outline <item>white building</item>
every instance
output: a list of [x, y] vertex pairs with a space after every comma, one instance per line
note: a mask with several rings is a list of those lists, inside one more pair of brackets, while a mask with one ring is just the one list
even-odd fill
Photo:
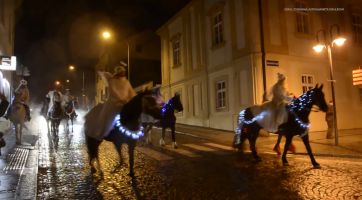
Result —
[[[12, 56], [14, 52], [14, 25], [15, 15], [14, 11], [17, 1], [4, 0], [0, 0], [0, 55]], [[0, 91], [3, 91], [9, 101], [11, 98], [11, 89], [12, 71], [0, 70]], [[2, 117], [0, 119], [0, 132], [10, 128], [10, 121]]]
[[[178, 115], [178, 123], [228, 130], [235, 130], [237, 123], [237, 118], [240, 111], [252, 105], [261, 103], [264, 89], [277, 82], [277, 72], [287, 75], [289, 90], [298, 96], [318, 83], [325, 85], [324, 90], [327, 102], [331, 100], [331, 96], [329, 80], [329, 66], [326, 49], [318, 53], [312, 47], [316, 45], [316, 33], [321, 29], [325, 30], [327, 41], [331, 41], [329, 28], [334, 24], [339, 24], [341, 34], [347, 39], [344, 45], [332, 47], [334, 73], [336, 82], [335, 87], [338, 124], [339, 129], [362, 128], [362, 119], [358, 116], [362, 111], [362, 89], [352, 85], [352, 70], [362, 66], [362, 6], [360, 1], [356, 0], [261, 0], [259, 5], [259, 0], [193, 0], [173, 17], [157, 31], [161, 38], [162, 82], [162, 93], [166, 100], [176, 93], [180, 93], [184, 107], [184, 112]], [[325, 114], [321, 113], [312, 113], [310, 117], [312, 123], [311, 131], [326, 130]], [[345, 11], [312, 11], [306, 12], [284, 11], [284, 8], [343, 8]], [[333, 29], [333, 38], [337, 38], [337, 29]], [[320, 34], [320, 41], [324, 41], [322, 34]]]

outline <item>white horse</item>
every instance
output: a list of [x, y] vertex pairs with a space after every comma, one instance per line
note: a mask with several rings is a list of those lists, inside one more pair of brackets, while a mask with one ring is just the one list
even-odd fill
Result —
[[15, 98], [11, 106], [11, 112], [9, 118], [9, 120], [13, 123], [15, 127], [16, 139], [18, 145], [21, 145], [22, 143], [22, 133], [24, 125], [24, 122], [28, 120], [27, 117], [26, 110], [23, 104], [21, 99], [22, 95], [20, 92], [20, 94], [14, 93]]

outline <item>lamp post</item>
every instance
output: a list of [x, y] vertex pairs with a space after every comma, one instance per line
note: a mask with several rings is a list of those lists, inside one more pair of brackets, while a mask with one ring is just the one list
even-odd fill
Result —
[[[326, 40], [325, 30], [321, 30], [317, 32], [317, 45], [312, 48], [316, 51], [320, 52], [324, 49], [322, 48], [327, 48], [328, 57], [330, 68], [330, 76], [331, 88], [333, 107], [333, 120], [334, 124], [335, 140], [335, 145], [338, 146], [338, 128], [337, 123], [336, 104], [335, 99], [334, 82], [336, 82], [334, 79], [333, 71], [332, 58], [331, 47], [332, 49], [334, 43], [338, 46], [344, 45], [343, 44], [346, 39], [340, 37], [340, 33], [339, 26], [335, 24], [330, 27], [330, 35], [332, 42], [327, 43]], [[337, 39], [333, 39], [332, 35], [332, 31], [333, 27], [337, 27], [338, 35]], [[320, 43], [319, 44], [318, 35], [321, 31], [322, 32], [324, 37], [324, 44]]]
[[[82, 78], [83, 78], [82, 82], [83, 86], [82, 90], [82, 94], [83, 108], [85, 108], [85, 90], [84, 85], [85, 81], [84, 70], [82, 70], [82, 76], [83, 74]], [[70, 71], [71, 70], [73, 70], [76, 68], [73, 66], [69, 66]], [[69, 82], [69, 80], [66, 81]]]
[[128, 69], [128, 80], [130, 83], [130, 59], [129, 54], [130, 56], [129, 51], [129, 44], [127, 40], [125, 38], [126, 45], [127, 43], [128, 51], [128, 61], [127, 65]]

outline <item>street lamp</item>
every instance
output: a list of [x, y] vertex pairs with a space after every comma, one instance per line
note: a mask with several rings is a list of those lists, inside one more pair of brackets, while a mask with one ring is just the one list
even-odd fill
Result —
[[[334, 43], [338, 46], [340, 46], [344, 44], [345, 38], [340, 37], [340, 32], [339, 27], [336, 23], [330, 27], [330, 35], [332, 42], [327, 43], [326, 40], [325, 30], [321, 30], [317, 32], [317, 45], [312, 48], [316, 50], [314, 51], [320, 52], [324, 49], [322, 48], [327, 48], [328, 57], [330, 66], [330, 77], [332, 97], [333, 107], [334, 131], [335, 133], [335, 145], [338, 146], [338, 128], [337, 123], [336, 106], [335, 97], [334, 86], [334, 82], [336, 82], [333, 77], [333, 68], [332, 61], [331, 46], [332, 48]], [[333, 41], [332, 32], [333, 27], [337, 27], [338, 34], [338, 38], [334, 40]], [[318, 36], [319, 32], [322, 32], [324, 37], [324, 45], [323, 43], [319, 43]]]
[[74, 66], [69, 66], [69, 69], [72, 70], [74, 69]]
[[69, 83], [69, 80], [67, 80], [65, 81]]
[[64, 90], [64, 86], [58, 81], [56, 81], [55, 84], [62, 87], [62, 90]]
[[103, 35], [104, 38], [109, 38], [110, 36], [111, 35], [107, 32], [104, 32]]

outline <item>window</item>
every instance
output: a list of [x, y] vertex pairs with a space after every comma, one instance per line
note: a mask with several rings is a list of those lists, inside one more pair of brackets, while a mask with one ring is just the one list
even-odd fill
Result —
[[175, 40], [173, 47], [174, 52], [173, 56], [174, 54], [173, 60], [174, 58], [174, 66], [176, 66], [180, 64], [180, 42], [178, 39], [176, 42]]
[[362, 88], [360, 86], [359, 91], [359, 101], [362, 105]]
[[[297, 2], [299, 1], [295, 2], [295, 7], [297, 8], [301, 8], [297, 11], [296, 12], [297, 30], [297, 32], [306, 34], [310, 34], [309, 23], [309, 18], [307, 8], [308, 8], [306, 3], [301, 2]], [[304, 10], [301, 10], [302, 9]]]
[[362, 43], [362, 17], [358, 15], [353, 15], [353, 24], [355, 36], [355, 41], [359, 43]]
[[142, 52], [142, 45], [138, 44], [136, 46], [136, 52]]
[[226, 82], [224, 81], [220, 81], [216, 83], [217, 91], [217, 109], [221, 109], [226, 108]]
[[223, 37], [222, 20], [222, 13], [220, 13], [216, 14], [213, 18], [213, 27], [214, 41], [214, 45], [215, 45], [219, 44], [223, 42]]
[[314, 79], [312, 75], [302, 75], [302, 83], [303, 93], [304, 93], [314, 88]]

